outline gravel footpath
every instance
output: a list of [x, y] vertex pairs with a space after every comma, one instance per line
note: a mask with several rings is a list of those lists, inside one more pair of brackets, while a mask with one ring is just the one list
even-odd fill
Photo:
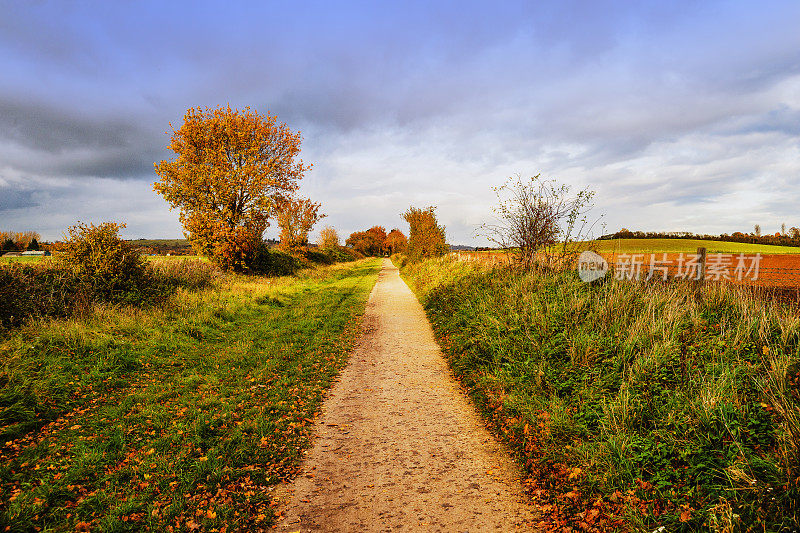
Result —
[[480, 418], [450, 374], [421, 305], [386, 258], [366, 308], [363, 331], [348, 364], [328, 396], [316, 426], [316, 438], [297, 480], [277, 490], [283, 516], [277, 527], [277, 531], [521, 531], [531, 530], [535, 512], [524, 502], [518, 469], [504, 450], [484, 428]]

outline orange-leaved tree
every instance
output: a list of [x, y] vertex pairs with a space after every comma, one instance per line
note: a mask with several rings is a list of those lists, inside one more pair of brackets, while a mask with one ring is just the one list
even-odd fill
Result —
[[298, 187], [298, 182], [310, 167], [299, 159], [301, 133], [292, 131], [270, 114], [262, 115], [247, 108], [237, 111], [229, 106], [213, 109], [191, 108], [185, 113], [183, 125], [172, 133], [170, 149], [178, 155], [175, 160], [164, 160], [154, 165], [161, 180], [154, 184], [154, 189], [174, 208], [178, 208], [187, 237], [199, 254], [212, 258], [224, 269], [246, 270], [262, 240], [262, 235], [278, 206], [289, 200]]
[[381, 226], [375, 226], [363, 232], [355, 232], [351, 234], [346, 241], [346, 245], [363, 254], [369, 256], [374, 256], [379, 255], [383, 252], [386, 235], [385, 229]]
[[389, 253], [393, 254], [402, 252], [406, 249], [408, 242], [407, 238], [398, 228], [394, 228], [387, 236], [385, 242], [385, 246]]
[[327, 215], [319, 213], [321, 204], [305, 198], [293, 198], [282, 203], [277, 212], [277, 218], [280, 229], [280, 247], [287, 250], [295, 250], [308, 244], [308, 234], [316, 223]]
[[409, 223], [410, 228], [407, 249], [407, 253], [414, 261], [424, 257], [432, 257], [444, 255], [448, 250], [446, 239], [445, 226], [438, 224], [435, 213], [435, 207], [431, 206], [426, 208], [419, 208], [411, 207], [403, 214], [403, 218]]

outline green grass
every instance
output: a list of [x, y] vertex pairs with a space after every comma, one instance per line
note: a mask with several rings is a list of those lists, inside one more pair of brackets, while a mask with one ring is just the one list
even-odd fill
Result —
[[698, 247], [705, 247], [708, 253], [783, 254], [800, 254], [800, 247], [779, 246], [769, 245], [688, 239], [613, 239], [615, 240], [591, 241], [585, 243], [587, 249], [592, 249], [599, 252], [635, 253], [650, 252], [656, 252], [695, 253]]
[[30, 263], [37, 263], [43, 261], [48, 261], [52, 258], [41, 256], [21, 256], [19, 257], [0, 257], [0, 264], [21, 263], [25, 264]]
[[163, 308], [140, 311], [131, 308], [99, 307], [82, 319], [35, 322], [2, 338], [0, 348], [0, 531], [74, 531], [86, 526], [99, 531], [154, 531], [204, 529], [255, 530], [273, 521], [269, 487], [296, 474], [301, 453], [309, 445], [310, 427], [326, 390], [345, 363], [368, 294], [377, 277], [378, 260], [367, 260], [301, 272], [297, 277], [275, 278], [228, 276], [209, 289], [196, 292], [179, 291]]
[[491, 427], [514, 448], [528, 473], [531, 493], [544, 505], [545, 518], [554, 529], [566, 525], [583, 530], [587, 524], [605, 531], [624, 530], [653, 531], [662, 526], [668, 531], [778, 531], [800, 525], [800, 320], [796, 310], [754, 298], [746, 289], [715, 284], [700, 287], [682, 283], [642, 284], [609, 281], [593, 285], [581, 283], [574, 272], [539, 274], [500, 269], [486, 270], [462, 262], [436, 260], [404, 266], [403, 274], [420, 297], [451, 366], [485, 414]]

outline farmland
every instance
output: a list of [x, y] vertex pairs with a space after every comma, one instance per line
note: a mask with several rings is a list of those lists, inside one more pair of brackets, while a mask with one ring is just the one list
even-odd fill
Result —
[[797, 473], [800, 466], [800, 397], [797, 393], [800, 380], [800, 325], [796, 309], [754, 297], [746, 288], [714, 284], [608, 282], [598, 285], [581, 284], [574, 272], [524, 273], [504, 267], [489, 269], [479, 264], [436, 259], [404, 265], [402, 272], [423, 303], [451, 367], [485, 415], [488, 423], [513, 449], [527, 470], [529, 491], [544, 510], [546, 525], [554, 530], [564, 526], [583, 529], [652, 531], [662, 526], [669, 531], [736, 531], [746, 525], [770, 532], [797, 526], [800, 520], [800, 488]]
[[294, 474], [325, 389], [345, 362], [370, 288], [376, 280], [377, 260], [366, 260], [300, 272], [296, 277], [270, 278], [229, 274], [200, 291], [180, 290], [161, 305], [139, 309], [98, 304], [87, 315], [66, 319], [39, 319], [4, 334], [0, 347], [0, 529], [67, 531], [98, 529], [109, 531], [187, 529], [259, 529], [273, 520], [269, 487]]
[[603, 253], [651, 253], [655, 252], [694, 253], [700, 247], [705, 247], [709, 253], [779, 254], [800, 254], [800, 247], [782, 246], [693, 239], [615, 239], [613, 240], [591, 241], [585, 242], [585, 249], [590, 249]]

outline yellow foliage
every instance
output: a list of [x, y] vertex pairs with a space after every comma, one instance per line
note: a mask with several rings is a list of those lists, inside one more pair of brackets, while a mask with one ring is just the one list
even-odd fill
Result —
[[153, 184], [155, 191], [162, 195], [172, 208], [180, 208], [180, 219], [190, 240], [198, 253], [212, 258], [224, 269], [245, 270], [277, 208], [289, 200], [298, 187], [297, 183], [310, 167], [299, 160], [301, 134], [293, 132], [269, 113], [262, 115], [249, 109], [233, 110], [229, 106], [215, 109], [192, 108], [185, 113], [183, 125], [172, 133], [170, 149], [177, 154], [176, 160], [164, 160], [154, 165], [161, 180]]

